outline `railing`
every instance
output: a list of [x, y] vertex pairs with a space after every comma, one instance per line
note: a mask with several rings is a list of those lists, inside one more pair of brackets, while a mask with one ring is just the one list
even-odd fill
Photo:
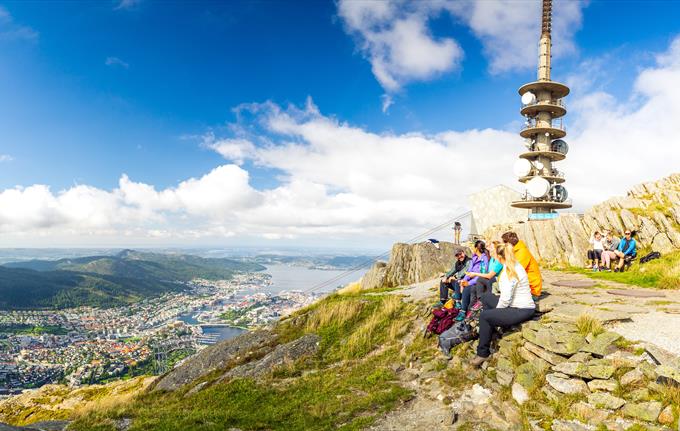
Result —
[[540, 100], [542, 101], [537, 100], [533, 102], [527, 104], [521, 103], [521, 108], [524, 108], [529, 106], [542, 105], [558, 106], [563, 107], [566, 111], [567, 107], [567, 106], [565, 102], [561, 99], [557, 99], [553, 100]]
[[564, 178], [564, 173], [558, 170], [554, 169], [546, 174], [545, 174], [540, 170], [537, 169], [533, 169], [525, 176], [530, 177], [536, 176], [549, 177]]
[[529, 202], [551, 202], [563, 204], [572, 204], [572, 200], [573, 199], [569, 198], [564, 201], [559, 201], [549, 194], [543, 197], [538, 198], [534, 197], [525, 191], [520, 198], [520, 201]]
[[558, 119], [553, 119], [550, 123], [546, 124], [543, 122], [536, 121], [535, 119], [528, 119], [523, 126], [521, 130], [523, 131], [528, 129], [539, 128], [549, 128], [558, 129], [566, 132], [566, 128], [561, 118]]

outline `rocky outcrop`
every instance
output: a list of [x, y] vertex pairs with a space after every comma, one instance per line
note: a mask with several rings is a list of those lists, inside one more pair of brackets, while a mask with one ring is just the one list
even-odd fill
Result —
[[188, 359], [182, 364], [160, 378], [154, 389], [173, 391], [194, 380], [213, 371], [238, 365], [254, 359], [259, 359], [274, 349], [277, 338], [276, 334], [270, 331], [261, 330], [259, 331], [247, 332], [237, 337], [219, 343], [209, 347]]
[[423, 243], [411, 244], [397, 243], [392, 247], [389, 262], [377, 262], [363, 277], [361, 283], [362, 290], [382, 287], [393, 287], [411, 284], [429, 280], [450, 269], [454, 260], [454, 253], [460, 246], [447, 242], [440, 242], [438, 248], [430, 242], [421, 242]]
[[566, 264], [580, 266], [584, 264], [586, 259], [586, 252], [589, 247], [588, 240], [593, 231], [611, 231], [620, 236], [627, 229], [638, 229], [637, 241], [643, 246], [664, 253], [680, 249], [680, 174], [674, 174], [661, 180], [637, 185], [624, 197], [615, 197], [593, 207], [582, 215], [565, 213], [556, 219], [547, 221], [536, 221], [494, 226], [485, 231], [485, 237], [492, 239], [499, 238], [504, 231], [513, 230], [525, 241], [537, 259], [548, 265]]

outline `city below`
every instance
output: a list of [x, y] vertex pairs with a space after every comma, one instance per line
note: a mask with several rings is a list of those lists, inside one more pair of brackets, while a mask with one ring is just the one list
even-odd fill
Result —
[[268, 288], [272, 283], [272, 275], [262, 272], [237, 273], [228, 280], [208, 280], [200, 278], [185, 282], [186, 289], [139, 301], [131, 305], [108, 308], [82, 306], [78, 308], [0, 311], [0, 396], [12, 395], [50, 383], [63, 383], [73, 386], [98, 383], [145, 374], [162, 374], [184, 358], [220, 340], [230, 338], [249, 328], [265, 325], [316, 300], [317, 295], [295, 290], [270, 292]]

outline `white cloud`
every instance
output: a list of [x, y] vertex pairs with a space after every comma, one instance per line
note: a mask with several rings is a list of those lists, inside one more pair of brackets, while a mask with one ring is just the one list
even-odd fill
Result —
[[30, 27], [16, 23], [12, 15], [4, 6], [0, 6], [0, 40], [8, 41], [21, 40], [32, 42], [39, 40], [39, 33]]
[[9, 155], [4, 154], [0, 154], [0, 162], [8, 162], [13, 161], [13, 157], [12, 157]]
[[113, 67], [121, 67], [125, 69], [129, 69], [129, 64], [126, 62], [117, 57], [109, 56], [111, 57], [107, 57], [105, 61], [105, 65]]
[[[462, 212], [469, 194], [499, 183], [520, 187], [512, 175], [512, 165], [523, 146], [516, 131], [486, 130], [445, 131], [437, 134], [409, 133], [376, 133], [322, 114], [310, 99], [304, 108], [281, 107], [273, 103], [243, 105], [236, 110], [239, 121], [228, 128], [233, 132], [225, 139], [207, 133], [202, 144], [226, 157], [230, 162], [202, 176], [185, 180], [175, 186], [162, 189], [122, 176], [116, 189], [105, 190], [83, 185], [54, 193], [44, 184], [0, 190], [0, 242], [21, 245], [21, 238], [43, 238], [47, 245], [56, 238], [66, 238], [72, 244], [114, 238], [120, 242], [137, 240], [145, 244], [215, 242], [230, 238], [248, 242], [256, 238], [324, 243], [353, 239], [367, 245], [407, 238]], [[571, 150], [567, 160], [557, 166], [567, 174], [567, 186], [578, 210], [628, 190], [635, 183], [656, 179], [677, 171], [680, 97], [680, 37], [663, 53], [657, 56], [655, 64], [640, 71], [630, 97], [622, 101], [600, 90], [570, 102], [569, 139]], [[255, 190], [247, 169], [234, 163], [249, 160], [260, 170], [268, 168], [279, 175], [279, 184], [271, 189]]]
[[142, 0], [120, 0], [114, 9], [115, 10], [125, 10], [132, 9], [141, 4]]
[[[519, 2], [512, 0], [446, 0], [415, 2], [408, 2], [404, 0], [367, 1], [339, 0], [338, 13], [348, 33], [355, 37], [361, 51], [371, 63], [373, 74], [387, 92], [395, 92], [408, 82], [429, 80], [447, 72], [459, 69], [465, 53], [454, 38], [433, 36], [428, 24], [432, 18], [447, 12], [457, 21], [468, 27], [479, 39], [489, 60], [489, 68], [492, 73], [534, 67], [536, 63], [541, 16], [541, 1]], [[582, 9], [588, 2], [578, 0], [554, 2], [554, 55], [559, 56], [576, 51], [572, 37], [580, 27], [582, 19]]]

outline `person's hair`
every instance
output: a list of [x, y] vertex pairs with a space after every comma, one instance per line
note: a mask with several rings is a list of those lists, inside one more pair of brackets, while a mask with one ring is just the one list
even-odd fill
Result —
[[489, 251], [486, 248], [486, 243], [482, 240], [479, 240], [475, 241], [474, 246], [475, 250], [482, 254], [486, 254], [488, 259], [489, 255]]
[[517, 244], [519, 240], [518, 235], [514, 232], [510, 231], [503, 234], [502, 233], [501, 239], [502, 239], [504, 243], [509, 243], [513, 245], [513, 246]]
[[508, 279], [512, 279], [519, 280], [517, 273], [515, 269], [516, 260], [513, 249], [513, 244], [507, 243], [497, 249], [499, 260], [504, 266], [504, 271], [506, 271]]
[[593, 235], [594, 236], [600, 235], [602, 234], [598, 231], [595, 231]]
[[498, 258], [498, 250], [506, 245], [502, 243], [502, 242], [494, 240], [495, 241], [491, 241], [491, 244], [494, 246], [495, 254], [496, 255], [491, 257]]

